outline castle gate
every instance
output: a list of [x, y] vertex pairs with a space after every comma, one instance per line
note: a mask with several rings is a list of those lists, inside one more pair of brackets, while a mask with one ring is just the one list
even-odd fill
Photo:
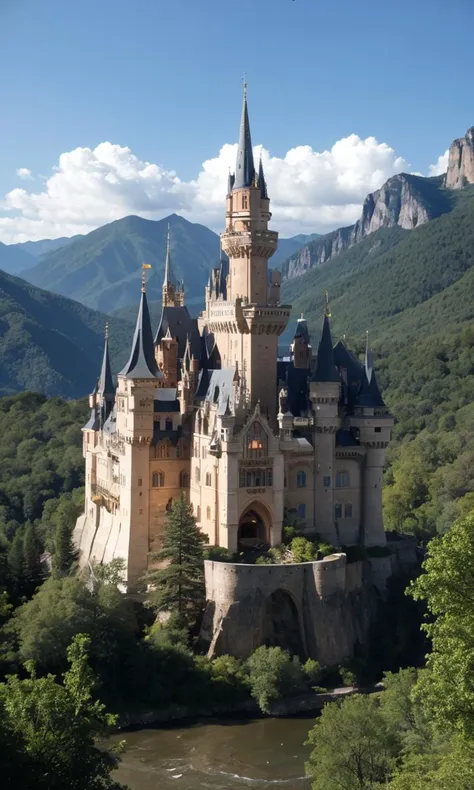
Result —
[[243, 549], [257, 547], [270, 544], [271, 528], [271, 519], [269, 514], [265, 507], [259, 502], [253, 502], [246, 508], [239, 521], [238, 536], [238, 545], [239, 549]]

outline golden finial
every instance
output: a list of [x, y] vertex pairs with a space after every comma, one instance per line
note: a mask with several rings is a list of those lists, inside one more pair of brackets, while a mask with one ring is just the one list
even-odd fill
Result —
[[109, 322], [107, 321], [105, 325], [105, 340], [108, 340], [109, 338]]
[[145, 293], [146, 289], [146, 276], [145, 271], [152, 268], [150, 264], [144, 263], [142, 265], [142, 284], [141, 289], [142, 293]]
[[326, 290], [325, 293], [325, 313], [326, 317], [331, 317], [331, 315], [329, 307], [329, 297], [328, 290]]

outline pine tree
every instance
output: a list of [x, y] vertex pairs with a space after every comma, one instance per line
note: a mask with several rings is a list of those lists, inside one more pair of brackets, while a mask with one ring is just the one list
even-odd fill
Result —
[[8, 566], [12, 595], [13, 601], [18, 602], [24, 593], [24, 558], [23, 535], [22, 530], [18, 530], [15, 535], [8, 553]]
[[72, 527], [68, 518], [64, 515], [60, 515], [56, 527], [54, 544], [53, 567], [53, 574], [55, 578], [60, 578], [69, 574], [77, 558], [77, 552], [74, 546], [72, 536]]
[[161, 563], [161, 567], [147, 574], [146, 580], [151, 588], [149, 602], [157, 611], [169, 613], [176, 625], [184, 625], [190, 628], [194, 626], [201, 610], [205, 599], [203, 548], [207, 538], [198, 527], [190, 504], [183, 498], [173, 503], [166, 522], [160, 551], [152, 554], [152, 559]]
[[27, 596], [31, 597], [42, 582], [43, 574], [41, 564], [42, 547], [37, 535], [34, 525], [28, 522], [23, 540], [23, 575], [24, 591]]

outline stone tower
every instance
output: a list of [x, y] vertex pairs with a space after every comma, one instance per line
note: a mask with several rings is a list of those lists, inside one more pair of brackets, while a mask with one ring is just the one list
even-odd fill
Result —
[[262, 413], [266, 415], [272, 425], [276, 425], [277, 397], [277, 351], [278, 337], [284, 330], [289, 320], [290, 308], [279, 304], [279, 273], [273, 273], [269, 279], [268, 261], [277, 248], [278, 234], [268, 228], [271, 212], [262, 163], [255, 169], [248, 112], [246, 85], [245, 86], [235, 175], [230, 175], [226, 203], [226, 228], [221, 237], [222, 248], [229, 257], [229, 265], [225, 285], [225, 299], [223, 291], [224, 283], [220, 283], [220, 292], [216, 292], [212, 278], [207, 293], [205, 324], [214, 335], [220, 353], [222, 367], [237, 369], [242, 379], [249, 408], [259, 402]]

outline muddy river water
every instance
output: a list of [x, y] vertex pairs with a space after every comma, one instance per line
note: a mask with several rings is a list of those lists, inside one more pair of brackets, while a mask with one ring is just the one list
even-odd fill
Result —
[[315, 718], [264, 718], [255, 720], [238, 720], [200, 723], [182, 727], [172, 727], [164, 729], [148, 729], [116, 735], [114, 740], [126, 739], [127, 745], [120, 767], [115, 776], [132, 790], [204, 790], [236, 790], [250, 787], [260, 790], [280, 787], [285, 790], [309, 790], [311, 782], [305, 777], [304, 764], [310, 750], [303, 744]]

